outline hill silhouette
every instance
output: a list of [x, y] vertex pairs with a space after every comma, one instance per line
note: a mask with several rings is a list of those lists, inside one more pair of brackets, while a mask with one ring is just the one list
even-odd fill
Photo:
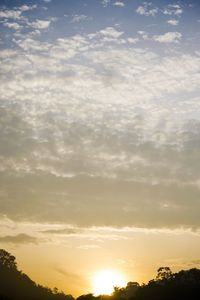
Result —
[[[76, 300], [200, 300], [200, 270], [195, 268], [188, 270], [183, 270], [177, 273], [172, 273], [169, 267], [162, 267], [158, 269], [156, 278], [151, 280], [146, 284], [139, 285], [137, 282], [129, 282], [126, 287], [123, 288], [115, 287], [112, 296], [104, 295], [94, 296], [92, 293], [79, 296]], [[18, 270], [15, 257], [3, 249], [0, 249], [0, 300], [74, 300], [73, 295], [67, 295], [62, 292], [60, 292], [56, 289], [51, 289], [37, 284], [21, 271]]]
[[33, 281], [24, 273], [18, 270], [16, 260], [15, 262], [15, 257], [6, 251], [0, 248], [0, 300], [48, 300], [73, 300], [74, 298], [70, 295], [66, 295], [62, 292], [59, 292], [56, 288], [52, 290], [51, 289], [37, 284]]

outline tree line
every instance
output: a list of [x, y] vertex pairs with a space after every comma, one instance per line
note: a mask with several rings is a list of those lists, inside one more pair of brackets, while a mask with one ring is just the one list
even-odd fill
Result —
[[[112, 295], [104, 295], [94, 296], [92, 293], [79, 296], [76, 300], [187, 300], [200, 300], [200, 270], [196, 268], [188, 270], [182, 270], [173, 274], [169, 267], [162, 267], [157, 270], [157, 274], [156, 278], [151, 280], [146, 284], [141, 285], [136, 282], [128, 282], [126, 287], [123, 288], [115, 287]], [[28, 277], [28, 276], [18, 269], [15, 257], [5, 250], [0, 248], [0, 300], [75, 300], [75, 299], [72, 295], [68, 295], [60, 291], [56, 288], [52, 289], [37, 284]]]

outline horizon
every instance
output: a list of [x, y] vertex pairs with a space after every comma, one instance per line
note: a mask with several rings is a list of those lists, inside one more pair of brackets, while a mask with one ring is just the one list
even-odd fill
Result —
[[[193, 290], [198, 291], [200, 280], [200, 269], [196, 268], [192, 268], [187, 270], [180, 270], [175, 273], [168, 267], [158, 267], [156, 276], [146, 283], [139, 284], [138, 282], [133, 281], [125, 282], [123, 277], [119, 273], [115, 273], [110, 270], [104, 270], [96, 273], [94, 283], [94, 289], [86, 294], [79, 295], [75, 298], [72, 294], [66, 293], [56, 287], [50, 288], [46, 286], [42, 286], [34, 281], [23, 272], [23, 270], [19, 270], [17, 262], [15, 257], [4, 249], [0, 249], [0, 271], [2, 278], [0, 289], [0, 297], [14, 297], [26, 297], [42, 297], [45, 299], [52, 299], [51, 296], [58, 300], [66, 299], [71, 300], [75, 299], [80, 300], [103, 299], [136, 299], [143, 294], [144, 299], [152, 297], [152, 291], [155, 296], [160, 297], [167, 293], [170, 297], [174, 295], [188, 298], [188, 292], [190, 297], [194, 295]], [[11, 289], [8, 289], [8, 284]]]
[[0, 0], [0, 50], [1, 72], [0, 121], [0, 248], [5, 248], [16, 256], [20, 269], [38, 283], [75, 295], [86, 294], [94, 289], [95, 274], [110, 269], [112, 280], [146, 282], [153, 277], [160, 266], [169, 266], [173, 272], [200, 266], [200, 200], [200, 29], [200, 3], [196, 0], [177, 1], [161, 0], [144, 1], [136, 0]]

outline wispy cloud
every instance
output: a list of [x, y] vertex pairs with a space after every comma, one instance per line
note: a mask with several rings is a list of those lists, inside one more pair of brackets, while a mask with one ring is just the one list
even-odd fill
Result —
[[173, 19], [171, 19], [166, 22], [171, 25], [176, 26], [179, 24], [179, 20]]
[[111, 38], [116, 38], [120, 37], [123, 33], [124, 32], [116, 30], [114, 27], [106, 27], [106, 28], [101, 30], [99, 33], [104, 36], [113, 37]]
[[75, 15], [72, 17], [72, 21], [70, 22], [75, 23], [76, 23], [84, 21], [88, 21], [92, 19], [92, 18], [82, 14], [83, 15]]
[[179, 32], [168, 32], [162, 35], [157, 35], [153, 36], [153, 40], [161, 43], [179, 43], [182, 37], [182, 34]]
[[101, 0], [101, 2], [103, 6], [103, 7], [107, 7], [109, 5], [110, 1], [111, 0]]
[[66, 227], [64, 228], [58, 228], [48, 229], [41, 231], [41, 233], [48, 234], [54, 234], [58, 235], [56, 234], [73, 235], [83, 233], [83, 229], [76, 227]]
[[37, 8], [37, 7], [36, 3], [35, 5], [23, 5], [18, 8], [16, 8], [22, 12], [24, 12], [32, 10]]
[[29, 11], [37, 8], [37, 5], [21, 5], [23, 6], [13, 9], [5, 9], [0, 11], [0, 18], [12, 19], [17, 20], [23, 20], [23, 18], [24, 18], [22, 14], [23, 14], [23, 12]]
[[113, 3], [114, 6], [123, 7], [125, 6], [125, 3], [121, 1], [117, 1]]
[[17, 10], [3, 10], [5, 11], [0, 11], [0, 18], [6, 18], [11, 19], [9, 18], [16, 19], [20, 19], [21, 15], [22, 12], [19, 10], [15, 11]]
[[38, 243], [38, 239], [32, 236], [25, 234], [22, 233], [17, 235], [12, 235], [0, 236], [0, 241], [1, 243], [5, 243], [8, 244], [6, 243], [16, 244], [14, 245], [19, 244], [36, 244]]
[[19, 30], [23, 28], [24, 27], [15, 22], [6, 22], [2, 24], [4, 25], [4, 26], [9, 28], [10, 29]]
[[49, 20], [39, 20], [39, 19], [31, 23], [31, 26], [36, 29], [47, 29], [50, 25], [51, 21]]
[[[149, 17], [150, 16], [155, 17], [158, 13], [162, 13], [162, 14], [174, 17], [181, 17], [181, 16], [183, 13], [184, 12], [182, 6], [178, 4], [169, 4], [163, 8], [161, 8], [153, 6], [152, 2], [144, 2], [143, 4], [137, 7], [136, 12], [137, 13], [140, 15]], [[172, 25], [174, 25], [173, 23]], [[175, 23], [175, 20], [174, 21]]]
[[181, 6], [182, 5], [176, 4], [170, 4], [164, 8], [162, 12], [164, 13], [162, 14], [173, 16], [171, 15], [178, 16], [180, 17], [183, 14], [183, 10]]
[[140, 15], [149, 16], [153, 16], [153, 17], [158, 13], [159, 9], [156, 7], [152, 7], [152, 3], [148, 2], [144, 2], [143, 5], [139, 6], [136, 10], [136, 12]]

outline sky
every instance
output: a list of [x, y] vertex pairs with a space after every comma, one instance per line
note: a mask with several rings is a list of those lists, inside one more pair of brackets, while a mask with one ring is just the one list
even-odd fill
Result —
[[0, 180], [0, 247], [9, 251], [17, 257], [19, 267], [38, 283], [59, 289], [76, 296], [92, 291], [92, 283], [95, 272], [102, 269], [111, 269], [121, 272], [127, 281], [145, 282], [155, 277], [157, 268], [161, 266], [169, 266], [174, 271], [200, 266], [200, 47], [200, 2], [193, 0], [184, 1], [94, 0], [42, 0], [36, 1], [0, 0], [0, 7]]

